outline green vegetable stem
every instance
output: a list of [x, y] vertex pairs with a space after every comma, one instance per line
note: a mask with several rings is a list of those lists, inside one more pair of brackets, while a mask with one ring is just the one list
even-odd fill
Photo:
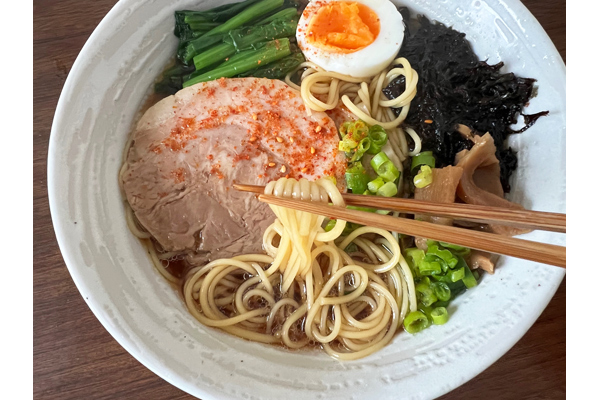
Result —
[[183, 87], [187, 87], [202, 82], [218, 79], [224, 77], [226, 78], [235, 76], [255, 69], [261, 65], [265, 65], [283, 58], [291, 54], [290, 46], [290, 42], [288, 38], [283, 38], [272, 41], [258, 44], [255, 49], [240, 52], [210, 71], [194, 76], [183, 83]]

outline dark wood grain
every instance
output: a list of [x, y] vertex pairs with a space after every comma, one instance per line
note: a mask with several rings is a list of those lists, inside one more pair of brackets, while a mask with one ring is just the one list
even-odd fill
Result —
[[[114, 4], [116, 0], [34, 0], [34, 173], [33, 178], [34, 200], [34, 273], [33, 278], [34, 306], [34, 398], [51, 400], [98, 399], [191, 399], [192, 397], [167, 383], [144, 367], [124, 350], [107, 332], [96, 319], [83, 300], [70, 277], [57, 246], [49, 213], [46, 182], [46, 161], [50, 129], [56, 104], [66, 77], [78, 53], [93, 30]], [[444, 396], [443, 400], [492, 398], [497, 399], [558, 399], [566, 396], [566, 285], [564, 280], [549, 305], [527, 334], [505, 355], [480, 375]], [[546, 30], [562, 56], [566, 58], [565, 0], [523, 0], [524, 4], [528, 7]]]

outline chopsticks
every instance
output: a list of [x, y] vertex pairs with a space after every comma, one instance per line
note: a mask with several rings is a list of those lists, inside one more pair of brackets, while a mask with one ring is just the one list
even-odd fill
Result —
[[[282, 198], [276, 196], [260, 194], [258, 199], [269, 204], [303, 211], [356, 223], [380, 228], [407, 235], [424, 237], [433, 240], [446, 242], [474, 249], [495, 253], [566, 268], [566, 247], [541, 243], [494, 234], [449, 226], [439, 225], [431, 223], [356, 210], [318, 203]], [[239, 190], [261, 193], [265, 190], [259, 186], [236, 184], [234, 187]], [[485, 217], [482, 221], [498, 221], [487, 218], [486, 210], [481, 210], [482, 214], [478, 214], [476, 218]], [[400, 199], [384, 199], [391, 200], [384, 209], [393, 210], [388, 206]], [[555, 214], [556, 222], [560, 227], [560, 214]], [[457, 205], [429, 203], [444, 207]], [[410, 213], [425, 213], [422, 211], [415, 211], [412, 207]], [[357, 196], [345, 194], [344, 199]], [[368, 205], [374, 207], [374, 202], [369, 200]], [[370, 200], [378, 199], [374, 196], [368, 196]], [[543, 227], [548, 224], [536, 224]], [[366, 205], [361, 200], [360, 205]], [[446, 213], [442, 215], [453, 216]]]
[[[342, 194], [346, 205], [370, 207], [383, 210], [399, 211], [410, 214], [423, 214], [434, 216], [448, 217], [472, 222], [504, 225], [513, 227], [566, 233], [566, 214], [543, 212], [519, 209], [514, 209], [454, 203], [446, 204], [411, 199], [393, 198], [388, 198], [376, 196], [366, 196], [358, 194]], [[264, 186], [233, 184], [234, 188], [238, 190], [260, 194], [264, 193]]]
[[376, 227], [403, 234], [414, 236], [419, 236], [438, 241], [446, 242], [474, 249], [520, 258], [566, 268], [566, 248], [554, 245], [541, 243], [494, 234], [402, 218], [333, 206], [312, 202], [296, 200], [261, 194], [258, 199], [269, 204], [298, 210], [365, 225]]

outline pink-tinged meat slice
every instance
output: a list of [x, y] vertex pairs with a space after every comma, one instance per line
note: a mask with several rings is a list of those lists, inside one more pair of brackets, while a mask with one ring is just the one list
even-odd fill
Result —
[[187, 88], [159, 102], [146, 112], [137, 125], [126, 161], [122, 184], [128, 201], [139, 221], [166, 251], [195, 251], [205, 255], [206, 260], [261, 250], [262, 232], [275, 219], [268, 206], [257, 201], [254, 196], [231, 189], [234, 182], [261, 185], [283, 176], [312, 179], [333, 175], [343, 187], [346, 157], [337, 150], [338, 136], [335, 124], [325, 113], [314, 112], [308, 117], [299, 93], [280, 81], [254, 78], [239, 78], [202, 83]]
[[[490, 133], [480, 136], [473, 136], [474, 145], [469, 151], [458, 153], [456, 160], [456, 166], [463, 168], [463, 174], [460, 180], [457, 190], [457, 194], [460, 199], [469, 204], [500, 207], [518, 209], [523, 209], [521, 205], [509, 201], [503, 198], [501, 190], [499, 172], [499, 163], [495, 155], [496, 148]], [[529, 232], [529, 230], [514, 228], [498, 225], [490, 225], [490, 229], [496, 233], [511, 236]]]

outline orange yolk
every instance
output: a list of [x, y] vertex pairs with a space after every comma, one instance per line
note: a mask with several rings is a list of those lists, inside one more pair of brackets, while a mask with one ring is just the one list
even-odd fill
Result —
[[315, 46], [334, 53], [351, 53], [361, 49], [373, 43], [380, 32], [380, 21], [375, 12], [367, 6], [361, 3], [340, 1], [330, 3], [321, 7], [312, 18], [307, 30], [307, 41]]

